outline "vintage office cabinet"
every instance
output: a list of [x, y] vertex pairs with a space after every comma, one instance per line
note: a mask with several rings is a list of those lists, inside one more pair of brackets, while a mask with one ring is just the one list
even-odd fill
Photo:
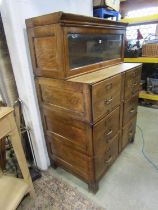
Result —
[[26, 20], [31, 55], [37, 92], [45, 134], [47, 146], [51, 162], [53, 167], [61, 166], [88, 183], [90, 191], [96, 192], [98, 188], [98, 182], [121, 151], [128, 143], [134, 140], [136, 120], [139, 85], [141, 70], [141, 64], [137, 64], [123, 63], [123, 53], [125, 29], [126, 24], [101, 19], [75, 15], [59, 12], [51, 14]]

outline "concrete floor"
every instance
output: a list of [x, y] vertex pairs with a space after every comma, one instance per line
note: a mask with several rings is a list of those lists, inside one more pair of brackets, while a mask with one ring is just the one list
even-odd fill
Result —
[[[142, 142], [140, 130], [137, 128], [135, 139], [135, 143], [128, 145], [102, 179], [99, 184], [100, 188], [96, 195], [94, 195], [86, 190], [88, 189], [86, 184], [77, 178], [60, 168], [56, 169], [57, 170], [51, 169], [49, 170], [55, 175], [60, 177], [71, 185], [77, 188], [81, 192], [88, 197], [101, 206], [106, 208], [106, 210], [158, 210], [158, 171], [151, 166], [146, 160], [143, 156], [141, 151], [142, 147]], [[144, 107], [139, 107], [138, 112], [137, 124], [143, 129], [144, 136], [145, 140], [145, 151], [148, 156], [154, 161], [154, 163], [158, 165], [158, 110]]]

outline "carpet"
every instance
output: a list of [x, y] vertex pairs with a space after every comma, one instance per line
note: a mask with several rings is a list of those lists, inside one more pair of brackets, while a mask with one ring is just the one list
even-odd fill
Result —
[[47, 171], [42, 173], [42, 178], [39, 179], [34, 182], [35, 192], [36, 190], [36, 198], [34, 199], [29, 196], [29, 195], [24, 198], [17, 209], [18, 210], [105, 210], [104, 208], [97, 206], [94, 202], [87, 198], [76, 189], [68, 184], [60, 178], [54, 176]]

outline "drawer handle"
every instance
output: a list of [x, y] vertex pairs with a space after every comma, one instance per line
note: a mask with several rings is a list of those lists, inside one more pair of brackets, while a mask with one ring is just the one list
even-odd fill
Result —
[[137, 86], [138, 85], [137, 81], [136, 83], [133, 83], [133, 86]]
[[113, 98], [112, 97], [109, 99], [107, 99], [103, 102], [106, 104], [110, 104], [112, 102]]
[[130, 111], [130, 113], [134, 113], [135, 111], [135, 109], [133, 107]]
[[107, 85], [106, 88], [108, 90], [112, 89], [112, 83], [111, 83]]
[[112, 134], [113, 130], [111, 128], [107, 134], [106, 132], [106, 136], [110, 136], [108, 135]]
[[110, 164], [112, 160], [112, 156], [110, 156], [108, 160], [105, 160], [106, 165], [107, 164]]

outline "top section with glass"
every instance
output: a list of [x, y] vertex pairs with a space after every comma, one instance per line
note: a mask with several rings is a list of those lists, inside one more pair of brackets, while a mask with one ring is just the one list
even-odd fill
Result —
[[34, 73], [37, 76], [41, 76], [55, 78], [59, 78], [63, 79], [72, 77], [89, 72], [95, 71], [105, 67], [117, 64], [123, 62], [123, 54], [125, 31], [127, 24], [113, 21], [90, 17], [71, 14], [59, 12], [51, 14], [33, 18], [26, 20], [29, 42]]
[[75, 70], [76, 68], [88, 65], [106, 61], [120, 58], [121, 49], [122, 43], [122, 35], [116, 34], [89, 34], [85, 34], [79, 33], [81, 34], [73, 33], [69, 33], [67, 36], [68, 40], [69, 64], [70, 69], [74, 69]]

